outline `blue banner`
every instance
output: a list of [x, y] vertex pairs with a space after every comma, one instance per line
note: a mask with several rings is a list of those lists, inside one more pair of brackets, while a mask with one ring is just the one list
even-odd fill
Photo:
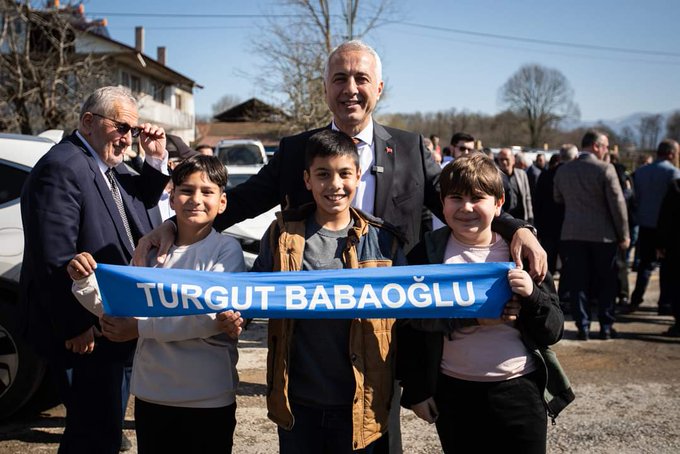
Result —
[[236, 310], [248, 318], [498, 318], [511, 295], [507, 274], [513, 263], [481, 263], [475, 264], [429, 265], [296, 272], [242, 273], [218, 273], [189, 270], [148, 268], [99, 264], [96, 273], [105, 313], [116, 316], [140, 316], [145, 317], [176, 316]]

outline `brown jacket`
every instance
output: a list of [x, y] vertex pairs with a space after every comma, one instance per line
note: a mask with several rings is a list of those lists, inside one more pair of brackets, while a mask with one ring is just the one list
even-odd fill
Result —
[[[394, 373], [393, 359], [395, 347], [392, 341], [394, 319], [353, 319], [350, 328], [350, 356], [347, 360], [352, 362], [356, 386], [353, 403], [353, 449], [362, 449], [377, 439], [386, 431], [390, 404], [393, 391]], [[284, 429], [291, 430], [295, 422], [288, 399], [290, 349], [295, 321], [291, 319], [271, 319], [268, 326], [267, 395], [268, 417]], [[351, 213], [356, 225], [350, 232], [346, 248], [341, 255], [346, 268], [358, 268], [391, 266], [393, 260], [400, 252], [400, 241], [387, 229], [383, 229], [381, 221], [352, 208]], [[273, 256], [274, 270], [287, 271], [297, 271], [301, 270], [305, 239], [305, 220], [309, 210], [278, 213], [277, 218], [268, 231], [270, 247]], [[392, 241], [383, 241], [389, 237]]]

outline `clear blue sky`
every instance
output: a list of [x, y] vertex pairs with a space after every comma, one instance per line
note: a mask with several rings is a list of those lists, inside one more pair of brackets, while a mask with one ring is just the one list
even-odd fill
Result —
[[[571, 83], [583, 120], [612, 119], [638, 112], [661, 113], [680, 108], [680, 0], [525, 0], [521, 1], [483, 0], [396, 0], [399, 20], [412, 25], [395, 23], [381, 27], [364, 39], [381, 54], [389, 97], [381, 103], [380, 112], [431, 112], [452, 109], [493, 114], [499, 111], [498, 90], [508, 78], [525, 63], [536, 63], [560, 70]], [[255, 96], [267, 101], [272, 99], [248, 76], [268, 69], [252, 48], [253, 37], [267, 32], [263, 18], [230, 18], [209, 16], [235, 14], [275, 14], [284, 12], [275, 0], [188, 1], [164, 0], [92, 0], [84, 2], [88, 18], [107, 17], [111, 38], [134, 46], [134, 26], [145, 26], [145, 53], [155, 58], [157, 46], [167, 46], [169, 66], [206, 87], [195, 91], [197, 114], [210, 114], [212, 104], [226, 93], [245, 99]], [[584, 47], [538, 44], [529, 40], [569, 43]], [[169, 13], [175, 17], [145, 17], [143, 13]], [[644, 51], [636, 53], [594, 47]], [[205, 17], [187, 17], [182, 14], [205, 14]], [[484, 35], [500, 35], [518, 40]]]

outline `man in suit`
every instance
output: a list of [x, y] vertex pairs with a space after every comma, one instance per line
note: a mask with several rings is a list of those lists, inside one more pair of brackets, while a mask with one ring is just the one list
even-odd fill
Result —
[[[341, 131], [356, 140], [360, 157], [361, 181], [352, 205], [395, 225], [404, 235], [406, 252], [419, 241], [423, 204], [436, 215], [442, 217], [442, 204], [439, 196], [438, 181], [440, 169], [424, 145], [422, 136], [382, 125], [374, 121], [372, 115], [383, 90], [382, 68], [379, 56], [371, 47], [360, 41], [349, 41], [338, 46], [328, 57], [324, 75], [326, 102], [333, 115], [332, 123], [326, 127]], [[321, 128], [282, 139], [277, 153], [257, 174], [244, 183], [228, 191], [229, 208], [215, 219], [214, 228], [221, 230], [245, 219], [254, 217], [281, 203], [281, 207], [294, 208], [314, 200], [304, 184], [304, 152], [307, 140]], [[520, 228], [526, 224], [507, 216], [502, 222], [494, 224], [494, 228], [506, 238], [513, 238], [511, 249], [518, 260], [522, 253], [528, 254], [534, 275], [542, 279], [546, 270], [545, 253], [529, 229]], [[171, 243], [173, 228], [164, 223], [161, 228], [142, 240], [135, 254], [135, 263], [142, 263], [151, 244], [159, 244], [159, 258], [161, 262]], [[391, 433], [398, 432], [399, 403], [397, 399], [390, 427]], [[402, 452], [398, 437], [392, 437], [390, 453]]]
[[515, 164], [515, 156], [510, 148], [501, 148], [498, 154], [498, 164], [500, 169], [507, 177], [509, 192], [506, 196], [506, 202], [503, 207], [504, 211], [519, 219], [523, 219], [531, 223], [533, 222], [533, 207], [529, 182], [525, 170], [518, 168]]
[[[124, 265], [130, 262], [136, 240], [152, 228], [147, 209], [156, 204], [167, 181], [167, 158], [165, 133], [162, 128], [147, 123], [137, 126], [138, 116], [136, 101], [127, 90], [119, 87], [103, 87], [93, 92], [82, 106], [78, 129], [50, 150], [34, 167], [23, 189], [21, 200], [22, 218], [25, 236], [25, 248], [21, 279], [23, 296], [24, 332], [36, 351], [51, 362], [67, 412], [66, 425], [58, 453], [116, 453], [120, 449], [123, 412], [121, 387], [124, 366], [134, 352], [135, 342], [114, 343], [101, 336], [97, 318], [81, 306], [71, 294], [72, 281], [67, 272], [68, 262], [79, 252], [90, 252], [99, 263]], [[137, 135], [147, 157], [141, 175], [130, 174], [121, 160]]]
[[577, 327], [579, 340], [588, 340], [590, 335], [590, 320], [589, 297], [597, 298], [600, 338], [604, 340], [612, 338], [615, 334], [612, 327], [614, 323], [614, 304], [617, 292], [617, 248], [627, 249], [629, 242], [629, 234], [625, 201], [614, 167], [602, 160], [608, 150], [609, 142], [607, 136], [598, 131], [590, 130], [582, 138], [582, 154], [577, 159], [559, 167], [554, 178], [554, 197], [556, 202], [565, 204], [565, 213], [562, 227], [560, 251], [563, 259], [563, 275], [568, 284], [571, 306], [571, 312]]

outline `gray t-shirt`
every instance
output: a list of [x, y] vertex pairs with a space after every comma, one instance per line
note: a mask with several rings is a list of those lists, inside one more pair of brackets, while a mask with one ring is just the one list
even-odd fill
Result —
[[[296, 321], [291, 348], [289, 398], [291, 402], [318, 407], [351, 406], [354, 397], [355, 383], [349, 352], [350, 319], [335, 320], [323, 319], [301, 319]], [[343, 269], [343, 264], [341, 258], [352, 223], [340, 231], [327, 230], [318, 225], [312, 216], [306, 221], [305, 246], [303, 257], [303, 270], [316, 270]]]

